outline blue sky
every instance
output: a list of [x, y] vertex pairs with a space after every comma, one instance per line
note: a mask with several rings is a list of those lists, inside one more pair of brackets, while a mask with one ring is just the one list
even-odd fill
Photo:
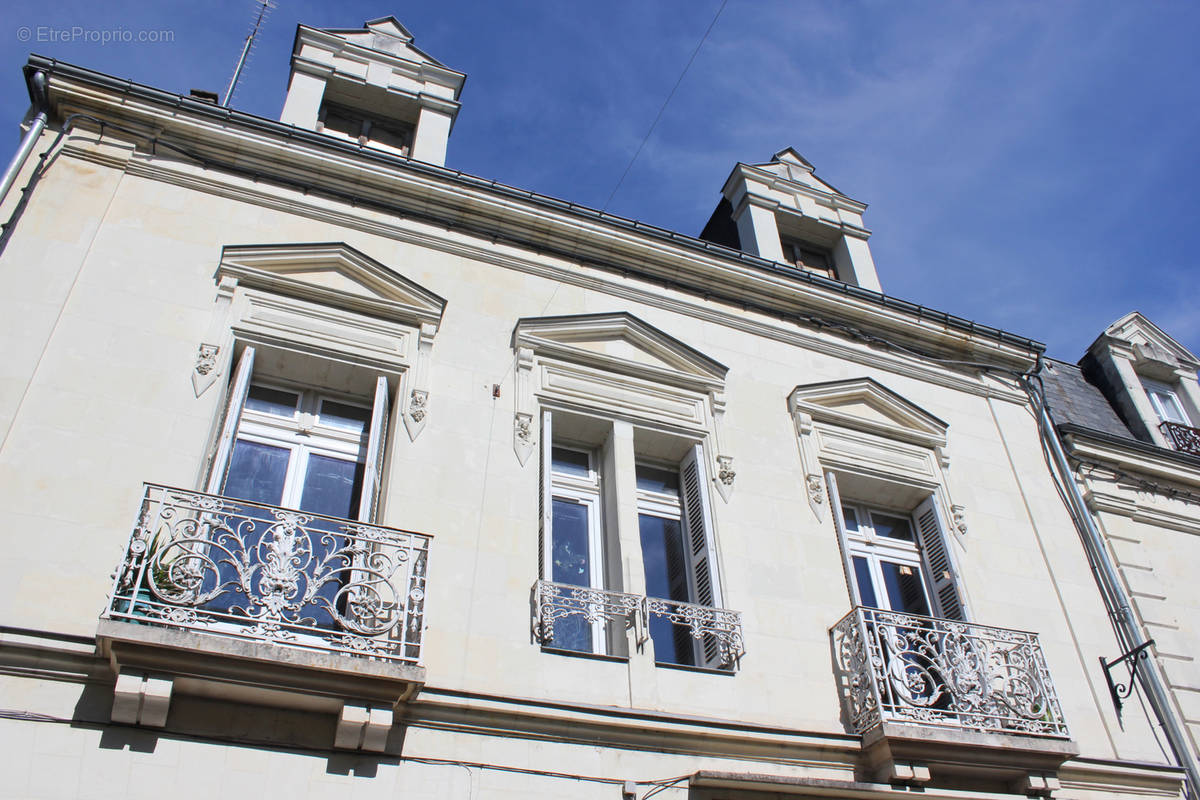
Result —
[[[1133, 308], [1141, 311], [1194, 352], [1200, 352], [1196, 258], [1200, 248], [1200, 147], [1200, 4], [1179, 2], [809, 2], [805, 0], [731, 0], [608, 210], [695, 236], [702, 229], [735, 162], [762, 162], [791, 145], [816, 165], [818, 175], [869, 206], [866, 217], [880, 280], [888, 293], [1049, 343], [1049, 354], [1074, 362], [1106, 325]], [[278, 0], [233, 102], [239, 109], [277, 119], [286, 85], [288, 58], [297, 21], [322, 27], [357, 27], [365, 20], [393, 13], [414, 33], [418, 47], [469, 76], [446, 165], [514, 185], [598, 207], [604, 204], [722, 0], [607, 0], [603, 2], [468, 0], [390, 4]], [[0, 153], [6, 162], [17, 143], [16, 127], [28, 103], [19, 69], [31, 50], [172, 91], [225, 88], [254, 10], [250, 0], [201, 4], [170, 1], [67, 2], [10, 5], [0, 30], [0, 113], [10, 135]], [[156, 44], [49, 41], [50, 30], [170, 30], [174, 41]]]

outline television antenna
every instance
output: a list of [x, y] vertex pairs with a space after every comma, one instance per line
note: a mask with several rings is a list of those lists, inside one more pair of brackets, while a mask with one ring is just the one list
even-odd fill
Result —
[[268, 13], [276, 7], [276, 3], [271, 0], [253, 0], [256, 13], [255, 19], [250, 31], [247, 36], [231, 80], [222, 103], [222, 107], [228, 107], [245, 64], [252, 50], [259, 32]]

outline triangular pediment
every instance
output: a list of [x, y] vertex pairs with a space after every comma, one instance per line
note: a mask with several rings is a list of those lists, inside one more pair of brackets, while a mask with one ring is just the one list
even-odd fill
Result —
[[352, 44], [419, 63], [427, 63], [439, 66], [444, 66], [438, 61], [414, 45], [412, 33], [393, 16], [387, 16], [365, 22], [362, 29], [323, 29], [325, 33], [335, 35]]
[[794, 148], [788, 147], [775, 154], [768, 163], [753, 165], [757, 168], [775, 175], [780, 178], [831, 194], [842, 194], [836, 188], [815, 175], [813, 164], [806, 159]]
[[1119, 340], [1131, 346], [1138, 361], [1152, 362], [1173, 367], [1183, 367], [1193, 370], [1200, 368], [1200, 361], [1197, 357], [1139, 312], [1133, 311], [1114, 322], [1105, 331], [1101, 341], [1105, 338]]
[[797, 386], [789, 397], [789, 406], [793, 414], [802, 413], [811, 416], [812, 420], [939, 448], [945, 446], [948, 428], [947, 424], [910, 401], [870, 378], [859, 378], [848, 380]]
[[601, 369], [708, 391], [722, 390], [727, 367], [627, 312], [604, 314], [527, 318], [518, 321], [513, 333], [513, 348], [529, 348], [540, 356], [577, 363]]
[[386, 266], [344, 243], [225, 246], [217, 278], [228, 276], [237, 279], [239, 285], [262, 289], [331, 306], [364, 312], [394, 320], [437, 325], [445, 306], [445, 300]]

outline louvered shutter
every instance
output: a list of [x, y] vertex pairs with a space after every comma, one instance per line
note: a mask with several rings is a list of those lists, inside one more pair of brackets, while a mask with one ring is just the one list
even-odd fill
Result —
[[[711, 510], [701, 444], [696, 444], [680, 463], [680, 484], [685, 536], [685, 559], [688, 563], [689, 579], [693, 591], [691, 600], [700, 605], [715, 607], [721, 606], [711, 519]], [[719, 642], [714, 636], [706, 635], [700, 640], [698, 665], [715, 668], [722, 666]]]
[[376, 522], [381, 495], [383, 466], [385, 456], [388, 424], [389, 394], [387, 377], [379, 376], [377, 380], [367, 448], [362, 490], [358, 515], [359, 520], [367, 522]]
[[915, 509], [914, 514], [919, 539], [938, 616], [946, 619], [965, 620], [965, 610], [958, 588], [958, 578], [934, 495], [930, 496]]
[[552, 536], [553, 500], [551, 484], [552, 462], [552, 417], [550, 411], [543, 411], [541, 417], [539, 475], [539, 524], [538, 547], [538, 573], [541, 580], [549, 580], [552, 576], [547, 576], [547, 550]]
[[851, 557], [847, 540], [844, 514], [840, 500], [840, 496], [836, 476], [833, 471], [825, 472], [828, 499], [835, 530], [843, 560], [843, 569], [852, 605], [857, 606], [863, 605], [851, 561]]
[[223, 487], [242, 410], [248, 392], [253, 366], [255, 351], [253, 347], [247, 345], [238, 361], [227, 395], [220, 432], [214, 446], [213, 454], [210, 463], [206, 491], [210, 493], [220, 493]]

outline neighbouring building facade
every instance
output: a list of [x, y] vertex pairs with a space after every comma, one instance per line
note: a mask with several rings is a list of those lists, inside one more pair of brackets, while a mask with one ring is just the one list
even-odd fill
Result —
[[1194, 780], [1200, 704], [1195, 625], [1200, 596], [1188, 570], [1200, 555], [1200, 406], [1195, 357], [1137, 313], [1115, 323], [1076, 366], [1046, 359], [1039, 342], [883, 295], [860, 203], [836, 190], [794, 149], [731, 170], [711, 219], [695, 239], [444, 167], [465, 76], [425, 54], [390, 16], [353, 29], [298, 28], [286, 101], [279, 123], [35, 55], [25, 68], [34, 107], [1, 195], [0, 535], [0, 742], [6, 763], [0, 794], [23, 797], [248, 796], [556, 797], [757, 800], [786, 797], [1182, 798]]

